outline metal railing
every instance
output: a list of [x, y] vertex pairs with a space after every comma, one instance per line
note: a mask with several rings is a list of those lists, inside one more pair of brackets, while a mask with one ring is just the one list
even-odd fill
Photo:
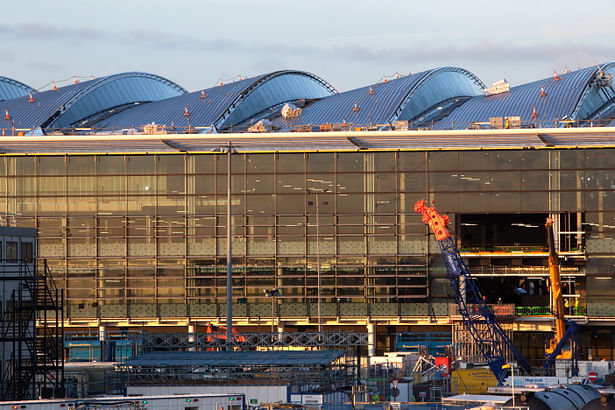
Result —
[[[83, 361], [87, 362], [108, 361], [123, 361], [135, 356], [144, 351], [161, 350], [177, 351], [202, 350], [226, 350], [226, 332], [212, 333], [199, 332], [191, 333], [153, 333], [137, 330], [128, 332], [96, 331], [77, 332], [67, 331], [65, 335], [65, 347], [67, 354], [66, 361]], [[265, 349], [291, 349], [297, 347], [311, 348], [344, 349], [357, 346], [365, 346], [369, 343], [367, 333], [347, 332], [276, 332], [274, 333], [233, 333], [231, 344], [234, 349], [244, 350]]]
[[[515, 306], [515, 316], [552, 316], [552, 312], [549, 306]], [[584, 316], [587, 314], [587, 310], [586, 306], [573, 306], [569, 307], [565, 307], [564, 310], [565, 310], [564, 314], [567, 316]]]

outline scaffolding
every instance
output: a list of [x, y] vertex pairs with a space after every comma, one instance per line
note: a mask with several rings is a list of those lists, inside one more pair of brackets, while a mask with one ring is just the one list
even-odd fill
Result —
[[291, 385], [291, 391], [305, 393], [326, 393], [339, 390], [354, 385], [358, 382], [358, 365], [352, 352], [346, 350], [254, 351], [153, 351], [142, 353], [137, 357], [116, 365], [116, 374], [120, 376], [123, 384], [129, 385], [176, 384], [235, 385], [239, 384], [254, 385]]
[[[232, 349], [249, 350], [253, 349], [274, 350], [297, 348], [341, 349], [368, 345], [368, 337], [367, 333], [347, 332], [285, 332], [263, 333], [233, 333], [231, 343]], [[204, 333], [150, 333], [144, 332], [140, 342], [144, 350], [177, 349], [190, 349], [225, 350], [227, 345], [225, 332]]]
[[63, 349], [63, 290], [56, 289], [45, 260], [42, 269], [37, 269], [36, 260], [23, 259], [19, 261], [11, 260], [1, 262], [0, 282], [3, 310], [0, 315], [0, 343], [2, 347], [0, 369], [0, 400], [16, 400], [63, 397], [64, 360]]
[[[484, 363], [486, 364], [485, 359], [471, 335], [462, 322], [454, 322], [453, 337], [453, 344], [454, 358], [468, 362], [477, 364]], [[508, 362], [512, 361], [514, 358], [513, 354], [505, 344], [502, 344], [501, 348], [505, 360]], [[475, 326], [483, 333], [488, 326], [483, 322], [476, 321]], [[507, 336], [512, 340], [513, 330], [504, 324], [502, 327]]]

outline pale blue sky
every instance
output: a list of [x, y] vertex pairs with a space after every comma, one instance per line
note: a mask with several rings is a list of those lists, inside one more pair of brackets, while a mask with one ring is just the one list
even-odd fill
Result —
[[416, 72], [444, 65], [460, 66], [474, 73], [487, 84], [505, 78], [513, 85], [551, 76], [554, 70], [574, 69], [615, 59], [614, 35], [615, 1], [528, 1], [410, 1], [392, 0], [384, 2], [337, 0], [274, 1], [270, 0], [181, 0], [169, 1], [149, 0], [101, 1], [79, 0], [44, 0], [14, 1], [2, 3], [3, 22], [0, 28], [1, 75], [16, 79], [36, 88], [74, 76], [100, 76], [126, 71], [144, 71], [162, 75], [192, 91], [216, 85], [219, 78], [230, 80], [240, 75], [250, 76], [281, 69], [301, 69], [320, 76], [342, 91], [377, 82], [386, 74]]

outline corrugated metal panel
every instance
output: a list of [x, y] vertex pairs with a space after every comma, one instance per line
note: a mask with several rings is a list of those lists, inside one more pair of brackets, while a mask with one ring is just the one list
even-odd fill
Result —
[[285, 366], [326, 365], [331, 363], [344, 355], [344, 351], [243, 351], [235, 352], [213, 351], [197, 351], [195, 352], [146, 352], [133, 359], [129, 359], [125, 364], [129, 366], [158, 367], [173, 366], [196, 366], [200, 367], [211, 366], [255, 366], [262, 365]]
[[11, 119], [6, 121], [3, 116], [0, 120], [0, 126], [3, 128], [9, 128], [13, 125], [18, 128], [34, 128], [39, 127], [49, 120], [63, 106], [75, 96], [78, 91], [86, 85], [86, 83], [62, 87], [55, 90], [40, 92], [33, 92], [34, 102], [30, 103], [28, 95], [26, 96], [2, 102], [0, 102], [0, 109], [4, 113], [7, 109]]
[[304, 109], [299, 117], [292, 119], [276, 118], [275, 125], [283, 129], [290, 129], [296, 126], [330, 124], [340, 124], [344, 122], [355, 125], [367, 126], [371, 124], [385, 124], [393, 114], [413, 87], [430, 72], [426, 71], [397, 79], [379, 83], [330, 96], [315, 102]]
[[[182, 129], [188, 127], [188, 120], [191, 127], [206, 127], [214, 125], [222, 129], [244, 121], [252, 115], [284, 102], [304, 98], [319, 98], [332, 93], [324, 81], [309, 73], [293, 71], [280, 71], [214, 87], [158, 102], [131, 108], [96, 123], [95, 127], [99, 129], [112, 129], [139, 128], [151, 123], [159, 124]], [[185, 115], [186, 108], [190, 115]], [[204, 92], [206, 98], [201, 98]]]
[[332, 95], [336, 92], [330, 85], [323, 80], [310, 74], [295, 72], [297, 73], [289, 72], [267, 77], [263, 79], [261, 84], [256, 87], [240, 101], [236, 101], [236, 106], [234, 110], [227, 115], [224, 119], [217, 124], [219, 129], [224, 129], [243, 122], [250, 119], [259, 113], [269, 108], [281, 105], [282, 103], [295, 101], [301, 99], [309, 100], [314, 99], [318, 99]]
[[[565, 116], [571, 116], [575, 109], [580, 98], [589, 82], [596, 73], [596, 67], [591, 67], [560, 75], [557, 81], [552, 77], [511, 88], [510, 92], [487, 96], [479, 96], [470, 99], [437, 124], [440, 129], [454, 128], [459, 129], [469, 127], [472, 122], [488, 122], [491, 117], [521, 116], [522, 124], [541, 123], [553, 125], [557, 117], [558, 121]], [[541, 96], [541, 85], [544, 89], [545, 96]], [[536, 111], [536, 117], [532, 118], [534, 107]]]
[[570, 117], [574, 120], [584, 121], [597, 119], [599, 120], [612, 118], [615, 108], [615, 90], [612, 84], [612, 79], [615, 72], [615, 63], [607, 63], [601, 65], [597, 71], [591, 84], [585, 89], [575, 110]]
[[0, 102], [0, 110], [8, 110], [11, 120], [0, 119], [0, 128], [9, 128], [13, 125], [18, 128], [31, 128], [48, 126], [69, 127], [78, 121], [110, 108], [138, 101], [149, 101], [173, 96], [186, 92], [183, 88], [161, 77], [146, 73], [123, 73], [104, 77], [46, 91], [33, 93], [34, 102], [29, 102], [28, 96]]
[[469, 96], [476, 96], [482, 89], [482, 83], [474, 75], [463, 69], [455, 67], [443, 67], [368, 86], [327, 97], [315, 102], [304, 109], [300, 117], [292, 119], [275, 119], [275, 125], [280, 128], [288, 130], [298, 126], [332, 124], [341, 124], [345, 123], [349, 126], [382, 126], [396, 120], [410, 120], [433, 106], [454, 97]]
[[[187, 128], [189, 119], [192, 126], [211, 126], [236, 98], [242, 92], [261, 77], [256, 77], [203, 90], [206, 98], [202, 98], [202, 91], [192, 92], [176, 97], [141, 105], [128, 109], [96, 123], [94, 127], [98, 129], [115, 129], [138, 128], [151, 123], [166, 125], [168, 129], [173, 127], [182, 128]], [[190, 113], [189, 117], [185, 115], [186, 107]]]
[[6, 100], [20, 97], [21, 96], [28, 95], [28, 92], [34, 90], [32, 88], [22, 83], [12, 79], [6, 77], [0, 76], [0, 100]]

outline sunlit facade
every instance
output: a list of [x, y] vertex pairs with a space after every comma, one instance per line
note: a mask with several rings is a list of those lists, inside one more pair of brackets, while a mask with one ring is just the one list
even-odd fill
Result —
[[[438, 247], [413, 209], [415, 201], [425, 198], [451, 217], [461, 251], [488, 298], [487, 303], [515, 305], [517, 330], [539, 332], [544, 339], [550, 330], [550, 323], [525, 325], [523, 308], [548, 307], [544, 218], [555, 217], [569, 314], [592, 325], [615, 319], [612, 301], [615, 227], [615, 157], [610, 147], [523, 149], [470, 149], [373, 150], [360, 151], [344, 149], [265, 152], [246, 149], [232, 153], [233, 316], [236, 327], [252, 330], [272, 324], [287, 329], [315, 329], [319, 322], [327, 329], [377, 327], [389, 335], [428, 325], [448, 329], [455, 316]], [[0, 158], [2, 210], [9, 224], [38, 229], [38, 258], [46, 259], [59, 287], [66, 289], [67, 326], [75, 328], [147, 326], [153, 328], [225, 322], [226, 286], [227, 153], [152, 152], [20, 155], [6, 154]], [[274, 302], [263, 291], [276, 288], [281, 292]]]
[[[232, 219], [232, 312], [234, 328], [247, 331], [353, 330], [370, 334], [369, 354], [400, 348], [398, 334], [456, 333], [460, 322], [437, 244], [413, 207], [423, 197], [450, 217], [461, 253], [507, 331], [514, 332], [515, 343], [529, 358], [542, 359], [542, 348], [551, 331], [545, 219], [554, 218], [556, 245], [561, 260], [566, 314], [584, 326], [580, 334], [588, 356], [614, 358], [615, 224], [615, 92], [612, 85], [615, 63], [605, 63], [513, 87], [503, 82], [488, 88], [473, 73], [459, 67], [442, 67], [389, 79], [341, 93], [315, 74], [288, 69], [211, 85], [191, 92], [158, 75], [136, 72], [111, 75], [37, 92], [11, 79], [1, 79], [0, 98], [0, 214], [5, 225], [37, 229], [37, 258], [46, 260], [59, 287], [65, 289], [67, 329], [148, 329], [172, 332], [200, 331], [209, 324], [226, 325], [227, 306], [227, 211], [229, 188]], [[231, 185], [227, 185], [229, 155], [231, 159]]]

